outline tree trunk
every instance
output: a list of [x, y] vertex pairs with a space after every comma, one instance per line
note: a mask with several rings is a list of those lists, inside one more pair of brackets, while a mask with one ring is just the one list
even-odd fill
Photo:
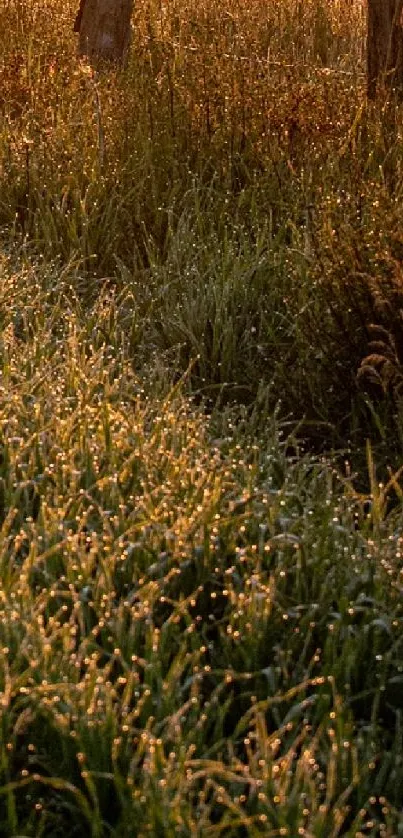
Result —
[[367, 72], [368, 94], [370, 98], [374, 98], [377, 88], [384, 86], [391, 90], [398, 90], [403, 94], [403, 0], [368, 0], [367, 58]]
[[74, 31], [79, 32], [79, 45], [78, 49], [79, 55], [88, 59], [90, 63], [96, 65], [105, 61], [111, 62], [122, 65], [126, 62], [130, 43], [130, 31], [133, 0], [80, 0], [80, 8], [75, 21]]

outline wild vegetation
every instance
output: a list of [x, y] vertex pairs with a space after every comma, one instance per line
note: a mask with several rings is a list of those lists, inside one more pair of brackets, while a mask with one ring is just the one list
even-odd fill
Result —
[[58, 0], [5, 0], [0, 9], [0, 695], [0, 834], [35, 838], [127, 836], [279, 836], [321, 838], [403, 835], [403, 743], [402, 526], [403, 238], [402, 106], [391, 97], [367, 104], [365, 86], [365, 6], [358, 0], [201, 0], [136, 0], [130, 63], [124, 71], [95, 74], [75, 56], [74, 3]]

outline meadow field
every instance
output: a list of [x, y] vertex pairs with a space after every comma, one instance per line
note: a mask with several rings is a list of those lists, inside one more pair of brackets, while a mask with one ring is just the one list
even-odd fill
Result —
[[365, 72], [365, 2], [347, 0], [135, 0], [131, 57], [125, 70], [96, 73], [78, 60], [72, 28], [77, 4], [71, 0], [2, 0], [0, 14], [0, 836], [7, 838], [205, 838], [222, 837], [395, 838], [403, 835], [403, 183], [403, 104], [392, 94], [367, 103]]

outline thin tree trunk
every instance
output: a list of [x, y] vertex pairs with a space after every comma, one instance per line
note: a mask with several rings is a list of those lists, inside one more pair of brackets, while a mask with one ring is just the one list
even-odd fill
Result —
[[130, 29], [133, 0], [80, 0], [80, 6], [74, 26], [74, 31], [79, 32], [79, 44], [78, 51], [80, 56], [85, 57], [94, 64], [105, 61], [123, 65], [126, 61], [130, 44]]
[[403, 93], [403, 0], [368, 0], [367, 60], [367, 72], [368, 92], [369, 98], [374, 98], [377, 88], [384, 86], [390, 89], [396, 89]]

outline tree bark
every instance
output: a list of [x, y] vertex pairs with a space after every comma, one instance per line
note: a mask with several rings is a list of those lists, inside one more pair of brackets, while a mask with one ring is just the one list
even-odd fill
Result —
[[403, 94], [403, 0], [368, 0], [367, 56], [367, 76], [368, 96], [374, 99], [377, 89], [382, 86], [392, 90], [398, 90]]
[[74, 31], [79, 32], [79, 42], [78, 51], [80, 56], [88, 59], [91, 64], [97, 65], [105, 61], [123, 65], [127, 59], [130, 43], [130, 31], [133, 0], [80, 0], [80, 6], [74, 26]]

